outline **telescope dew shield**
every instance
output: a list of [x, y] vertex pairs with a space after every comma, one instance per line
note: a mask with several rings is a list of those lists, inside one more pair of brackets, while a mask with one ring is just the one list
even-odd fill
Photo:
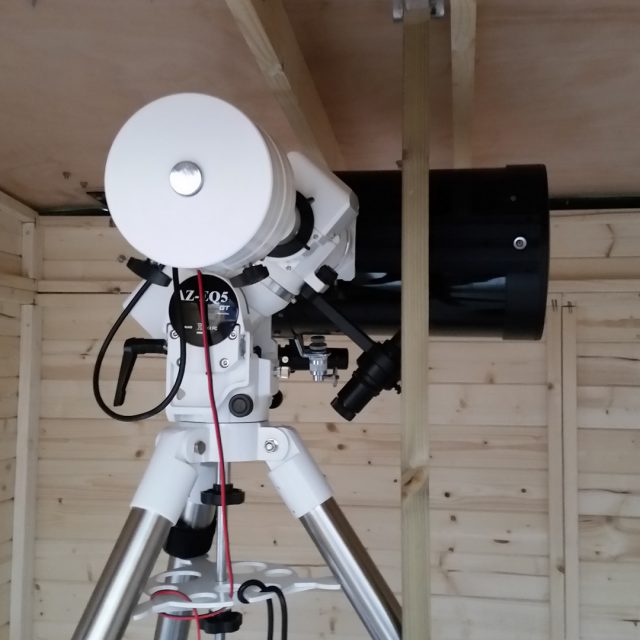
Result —
[[[430, 172], [430, 331], [433, 335], [492, 336], [507, 339], [540, 339], [543, 330], [546, 304], [549, 261], [549, 220], [547, 175], [544, 165], [523, 165], [492, 169], [436, 170]], [[356, 235], [356, 278], [351, 282], [340, 282], [324, 296], [351, 321], [372, 333], [395, 333], [400, 324], [401, 250], [401, 171], [378, 172], [338, 172], [337, 176], [357, 194], [360, 204]], [[292, 327], [298, 332], [329, 333], [336, 329], [308, 305], [300, 301], [274, 317], [274, 330], [286, 334]]]

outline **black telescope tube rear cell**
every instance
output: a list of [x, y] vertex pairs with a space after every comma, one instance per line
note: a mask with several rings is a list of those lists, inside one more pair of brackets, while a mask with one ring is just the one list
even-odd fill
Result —
[[[495, 169], [437, 170], [430, 171], [430, 330], [433, 335], [492, 336], [508, 339], [539, 339], [543, 331], [547, 292], [549, 253], [549, 218], [547, 177], [544, 165], [521, 165]], [[377, 171], [373, 172], [340, 172], [336, 174], [358, 195], [360, 206], [356, 234], [356, 279], [351, 282], [340, 282], [324, 296], [354, 323], [373, 333], [395, 333], [400, 324], [401, 240], [401, 171]], [[273, 319], [275, 332], [330, 333], [336, 329], [309, 305], [299, 300]]]

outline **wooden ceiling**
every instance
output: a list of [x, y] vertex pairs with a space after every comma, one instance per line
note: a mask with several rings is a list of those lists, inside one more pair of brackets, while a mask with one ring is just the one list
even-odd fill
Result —
[[[401, 156], [401, 27], [391, 21], [391, 0], [284, 0], [294, 37], [290, 43], [278, 21], [266, 35], [285, 43], [283, 72], [293, 86], [293, 95], [283, 97], [279, 80], [263, 74], [228, 5], [252, 5], [246, 0], [2, 0], [0, 27], [0, 189], [36, 207], [75, 205], [88, 202], [85, 189], [101, 188], [105, 158], [115, 133], [133, 111], [155, 98], [175, 92], [196, 91], [217, 95], [238, 105], [286, 148], [305, 147], [304, 130], [292, 115], [298, 108], [315, 123], [326, 115], [328, 132], [320, 135], [320, 147], [335, 139], [335, 153], [325, 154], [333, 168], [362, 169], [394, 168]], [[640, 3], [633, 0], [477, 0], [477, 28], [467, 36], [470, 46], [475, 41], [475, 67], [471, 67], [472, 100], [465, 125], [473, 166], [499, 166], [508, 163], [542, 162], [547, 166], [553, 195], [640, 194]], [[432, 22], [432, 166], [453, 166], [451, 28], [449, 17]], [[301, 95], [311, 96], [310, 106], [290, 102]], [[259, 11], [277, 0], [252, 0]]]

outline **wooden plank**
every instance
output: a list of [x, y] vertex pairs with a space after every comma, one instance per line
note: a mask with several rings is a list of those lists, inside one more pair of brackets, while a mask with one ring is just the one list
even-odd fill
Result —
[[36, 287], [35, 282], [30, 278], [7, 274], [0, 274], [0, 287], [28, 291], [30, 292], [35, 291]]
[[22, 267], [22, 260], [20, 256], [13, 253], [10, 253], [0, 250], [0, 272], [7, 274], [20, 275]]
[[638, 460], [640, 456], [640, 439], [635, 429], [587, 429], [581, 428], [578, 435], [580, 471], [587, 473], [608, 473], [635, 474], [638, 470]]
[[597, 342], [601, 343], [622, 342], [637, 342], [640, 337], [640, 299], [637, 292], [631, 293], [625, 293], [621, 292], [605, 296], [600, 295], [576, 294], [572, 295], [572, 299], [577, 306], [578, 314], [578, 341], [583, 342]]
[[640, 563], [592, 562], [581, 562], [581, 571], [580, 594], [582, 604], [586, 606], [616, 606], [640, 609], [640, 591], [636, 588], [640, 582]]
[[581, 615], [583, 624], [582, 639], [587, 640], [600, 640], [604, 638], [614, 638], [618, 640], [637, 640], [639, 633], [638, 611], [637, 607], [606, 606], [595, 606], [591, 605], [581, 607]]
[[14, 498], [15, 468], [15, 458], [10, 458], [0, 462], [0, 501], [8, 500]]
[[402, 362], [401, 368], [402, 392], [401, 462], [402, 478], [402, 636], [410, 640], [429, 639], [431, 635], [431, 591], [429, 557], [430, 550], [429, 503], [429, 391], [428, 387], [429, 283], [429, 195], [428, 191], [429, 157], [429, 6], [405, 8], [403, 20], [403, 85], [402, 220]]
[[33, 292], [22, 288], [17, 288], [10, 286], [3, 286], [1, 278], [0, 281], [0, 301], [16, 303], [21, 305], [24, 304], [33, 304], [35, 297]]
[[2, 583], [11, 581], [11, 564], [12, 544], [12, 540], [0, 542], [0, 582]]
[[0, 336], [0, 378], [17, 377], [19, 364], [19, 338], [16, 336]]
[[[513, 640], [526, 629], [526, 640], [544, 640], [548, 639], [546, 621], [546, 605], [538, 602], [517, 602], [487, 598], [463, 598], [452, 596], [434, 596], [434, 636], [451, 640]], [[334, 636], [344, 640], [364, 640], [365, 636], [362, 628], [350, 612], [348, 603], [337, 594], [319, 593], [314, 597], [307, 594], [298, 594], [296, 601], [302, 597], [301, 607], [291, 607], [291, 630], [297, 640], [317, 640], [319, 633], [329, 637]], [[45, 621], [38, 615], [35, 640], [65, 640], [73, 634], [73, 626], [67, 619], [63, 622]], [[264, 612], [250, 606], [247, 610], [248, 622], [247, 627], [243, 626], [243, 640], [264, 640]], [[144, 621], [130, 625], [126, 640], [148, 640], [153, 628], [151, 624]], [[66, 590], [60, 594], [65, 604], [70, 597], [79, 606], [88, 596], [89, 584], [75, 588], [80, 592], [71, 594]], [[51, 593], [56, 584], [51, 584], [46, 590]], [[605, 635], [599, 637], [617, 637]]]
[[38, 226], [44, 230], [53, 227], [71, 227], [75, 228], [98, 227], [112, 227], [114, 224], [110, 215], [70, 215], [40, 216], [38, 219]]
[[0, 461], [8, 460], [15, 458], [17, 426], [16, 428], [17, 418], [4, 418], [0, 420]]
[[[640, 517], [640, 475], [636, 473], [579, 473], [579, 514], [584, 515], [595, 515], [631, 517]], [[638, 459], [636, 455], [636, 470]]]
[[9, 619], [10, 595], [10, 582], [0, 583], [0, 624], [4, 625]]
[[7, 336], [20, 336], [20, 319], [21, 305], [14, 301], [4, 301], [0, 298], [0, 337]]
[[8, 378], [0, 378], [0, 419], [9, 418], [13, 418], [17, 415], [18, 401], [18, 379], [13, 377]]
[[548, 383], [547, 404], [548, 426], [548, 477], [549, 555], [549, 598], [550, 616], [549, 633], [550, 640], [565, 640], [565, 568], [563, 450], [563, 376], [562, 343], [563, 339], [562, 324], [562, 298], [558, 296], [551, 299], [551, 304], [547, 309], [546, 333], [547, 343], [547, 379]]
[[591, 258], [552, 258], [550, 262], [550, 270], [549, 275], [550, 279], [569, 280], [592, 279], [596, 278], [603, 279], [622, 279], [629, 278], [636, 279], [640, 271], [640, 257], [629, 257], [609, 258], [598, 260]]
[[582, 386], [640, 386], [640, 343], [579, 343], [577, 355], [578, 359], [578, 384]]
[[[547, 497], [546, 472], [539, 470], [505, 469], [456, 469], [438, 468], [433, 470], [432, 491], [432, 509], [485, 511], [546, 512]], [[39, 497], [69, 501], [90, 499], [92, 495], [100, 495], [102, 499], [128, 501], [134, 492], [146, 465], [144, 460], [73, 460], [64, 459], [41, 459], [39, 466]], [[323, 471], [331, 485], [340, 504], [347, 506], [375, 506], [394, 507], [399, 505], [399, 476], [397, 466], [324, 464]], [[280, 503], [280, 498], [268, 481], [263, 464], [240, 464], [234, 466], [234, 478], [247, 494], [247, 503]]]
[[4, 216], [23, 222], [32, 222], [36, 220], [37, 216], [37, 212], [0, 190], [0, 215]]
[[[15, 228], [12, 228], [14, 224], [11, 224], [9, 229], [7, 229], [7, 221], [0, 218], [0, 251], [16, 256], [20, 256], [21, 252], [21, 223], [15, 222]], [[14, 223], [14, 221], [9, 221], [9, 223]]]
[[640, 519], [634, 518], [603, 516], [594, 516], [580, 515], [579, 526], [580, 558], [584, 560], [607, 561], [627, 562], [640, 560]]
[[[521, 469], [543, 470], [547, 468], [547, 427], [529, 427], [432, 425], [431, 463], [434, 468]], [[39, 447], [42, 457], [47, 459], [116, 460], [149, 459], [157, 432], [163, 427], [163, 419], [141, 423], [120, 423], [105, 419], [64, 419], [42, 419]], [[386, 424], [356, 424], [329, 422], [304, 423], [300, 433], [316, 461], [321, 464], [368, 465], [397, 465], [400, 458], [400, 433]]]
[[78, 280], [38, 280], [37, 289], [39, 293], [44, 294], [74, 293], [78, 294], [87, 293], [91, 294], [100, 293], [110, 293], [114, 294], [125, 293], [130, 293], [137, 285], [140, 282], [136, 280], [100, 280], [96, 281]]
[[596, 279], [572, 280], [549, 280], [549, 293], [581, 293], [579, 294], [598, 292], [608, 293], [619, 292], [628, 292], [637, 291], [640, 286], [640, 281], [632, 278], [626, 279]]
[[283, 4], [281, 0], [273, 0], [267, 3], [256, 0], [227, 0], [226, 4], [255, 59], [269, 88], [276, 98], [304, 150], [318, 161], [323, 161], [333, 169], [341, 169], [344, 163], [341, 152], [326, 112], [300, 48]]
[[572, 306], [563, 306], [562, 311], [562, 401], [563, 423], [562, 429], [564, 520], [564, 538], [565, 632], [567, 638], [579, 638], [580, 629], [579, 594], [578, 507], [578, 427], [577, 412], [578, 400], [577, 391], [576, 324], [577, 314]]
[[[545, 346], [542, 342], [524, 342], [518, 343], [486, 343], [430, 342], [429, 378], [431, 383], [490, 384], [543, 384], [545, 380]], [[42, 347], [43, 351], [42, 374], [45, 379], [85, 379], [91, 376], [96, 355], [101, 345], [101, 335], [99, 340], [44, 340]], [[134, 377], [141, 380], [165, 380], [165, 360], [161, 356], [138, 356]], [[102, 366], [102, 375], [105, 380], [118, 378], [124, 339], [114, 340]], [[340, 372], [340, 378], [345, 381], [350, 378], [361, 350], [351, 343], [330, 339], [327, 344], [349, 349], [350, 368]], [[286, 385], [309, 382], [309, 372], [298, 372], [287, 380]]]
[[37, 306], [24, 306], [22, 310], [20, 380], [18, 414], [18, 427], [16, 453], [16, 472], [13, 559], [11, 593], [11, 640], [19, 640], [32, 637], [34, 543], [36, 532], [36, 494], [37, 488], [39, 395], [40, 379], [41, 311]]
[[33, 279], [38, 279], [42, 277], [42, 234], [35, 222], [22, 224], [22, 274], [27, 277]]
[[[493, 426], [546, 426], [546, 385], [511, 385], [506, 388], [496, 385], [431, 385], [432, 402], [429, 411], [429, 421], [434, 424], [480, 425]], [[279, 408], [271, 412], [271, 421], [295, 424], [332, 421], [338, 416], [329, 405], [337, 390], [330, 385], [323, 385], [310, 382], [281, 387], [286, 400]], [[41, 418], [100, 418], [104, 415], [95, 404], [91, 391], [91, 382], [87, 380], [62, 381], [44, 380], [42, 386]], [[401, 399], [394, 393], [387, 393], [368, 405], [353, 421], [354, 425], [370, 423], [395, 425], [400, 411]], [[159, 382], [131, 381], [126, 410], [135, 411], [148, 407], [152, 398], [163, 398], [164, 386]], [[101, 386], [104, 397], [113, 397], [115, 383], [106, 380]]]
[[[547, 514], [475, 511], [435, 510], [431, 513], [433, 539], [432, 552], [439, 553], [452, 550], [461, 553], [541, 556], [548, 553]], [[302, 528], [290, 515], [282, 504], [255, 504], [230, 514], [235, 546], [242, 547], [244, 556], [299, 564], [320, 563], [320, 557]], [[119, 531], [128, 510], [127, 502], [103, 500], [98, 503], [94, 500], [66, 502], [55, 500], [38, 500], [37, 518], [39, 539], [85, 540], [100, 540], [112, 543]], [[347, 506], [345, 513], [372, 554], [400, 551], [400, 510], [396, 508]], [[598, 535], [592, 537], [588, 544], [598, 543], [609, 533], [601, 528]], [[261, 536], [255, 536], [255, 521], [261, 521]]]
[[[74, 541], [62, 540], [38, 540], [36, 548], [36, 580], [51, 580], [54, 575], [58, 581], [95, 582], [112, 548], [112, 542], [83, 540]], [[488, 554], [474, 554], [445, 551], [431, 554], [432, 567], [439, 570], [441, 575], [465, 574], [491, 576], [492, 589], [500, 589], [495, 580], [500, 576], [546, 578], [548, 569], [548, 561], [546, 556], [527, 556]], [[387, 576], [393, 574], [393, 583], [399, 585], [400, 581], [400, 568], [395, 561], [397, 557], [397, 552], [376, 554]], [[311, 570], [324, 570], [323, 566], [308, 564], [300, 566], [310, 574], [319, 572]], [[162, 559], [159, 564], [163, 569], [166, 561]], [[73, 558], [73, 562], [69, 562], [69, 558]]]
[[639, 424], [638, 417], [638, 410], [640, 406], [640, 400], [636, 387], [620, 386], [616, 387], [578, 387], [578, 422], [580, 427], [584, 429], [638, 429]]
[[[551, 258], [598, 258], [603, 259], [619, 257], [637, 257], [640, 253], [640, 216], [638, 212], [623, 212], [603, 214], [597, 212], [589, 216], [580, 215], [566, 216], [559, 218], [552, 215], [550, 237]], [[580, 233], [576, 234], [576, 228], [580, 228]]]
[[[45, 278], [53, 277], [46, 271], [46, 265], [51, 262], [66, 262], [77, 269], [81, 268], [83, 263], [104, 262], [116, 264], [125, 269], [124, 273], [130, 273], [131, 280], [137, 278], [130, 272], [126, 271], [126, 258], [133, 256], [142, 257], [124, 238], [117, 228], [103, 225], [88, 225], [82, 221], [88, 219], [84, 217], [78, 221], [74, 220], [67, 226], [42, 226], [43, 242], [43, 257], [45, 268]], [[78, 271], [68, 275], [80, 279], [85, 278], [85, 272]], [[111, 218], [98, 218], [102, 222]]]
[[472, 166], [472, 154], [475, 68], [476, 12], [476, 0], [450, 0], [451, 55], [453, 142], [453, 159], [455, 168], [468, 168]]
[[0, 502], [0, 543], [11, 539], [13, 534], [13, 524], [14, 504], [14, 500], [8, 500]]

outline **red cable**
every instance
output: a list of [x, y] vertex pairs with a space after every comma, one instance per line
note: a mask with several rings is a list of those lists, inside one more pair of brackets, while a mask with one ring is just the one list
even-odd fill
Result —
[[221, 510], [223, 518], [223, 531], [227, 572], [230, 586], [229, 595], [233, 599], [234, 591], [234, 581], [231, 561], [227, 517], [226, 486], [222, 440], [214, 394], [212, 374], [208, 337], [208, 329], [205, 310], [205, 295], [202, 274], [198, 269], [197, 273], [199, 310], [202, 329], [202, 336], [205, 359], [208, 391], [214, 426], [218, 452], [221, 490]]
[[[195, 621], [196, 623], [196, 628], [197, 640], [201, 640], [200, 620], [218, 615], [222, 611], [217, 611], [210, 614], [200, 615], [195, 607], [192, 616], [175, 616], [168, 614], [161, 613], [160, 615], [173, 619]], [[176, 595], [181, 597], [187, 601], [193, 604], [193, 602], [189, 596], [177, 590], [165, 589], [157, 591], [152, 594], [152, 598], [161, 595], [169, 595], [173, 596]]]

